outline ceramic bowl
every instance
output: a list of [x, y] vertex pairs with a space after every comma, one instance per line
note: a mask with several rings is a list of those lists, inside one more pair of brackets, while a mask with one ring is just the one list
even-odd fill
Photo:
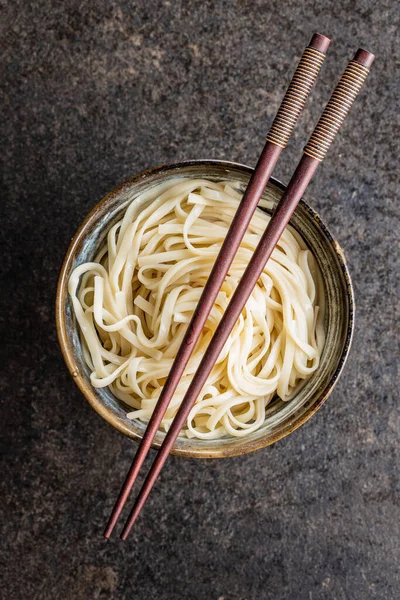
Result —
[[[194, 458], [226, 457], [248, 453], [271, 444], [291, 433], [310, 418], [329, 397], [341, 373], [349, 352], [354, 326], [354, 293], [343, 251], [322, 219], [305, 201], [301, 201], [291, 220], [292, 226], [299, 232], [318, 261], [324, 279], [326, 298], [326, 342], [319, 367], [298, 394], [290, 402], [274, 401], [268, 406], [265, 423], [261, 428], [244, 438], [230, 438], [214, 440], [188, 439], [184, 436], [179, 436], [173, 450], [173, 454]], [[119, 219], [127, 203], [145, 190], [173, 178], [208, 178], [212, 180], [235, 180], [245, 188], [252, 172], [250, 167], [230, 162], [210, 160], [196, 160], [154, 168], [130, 179], [103, 198], [86, 218], [74, 236], [66, 255], [59, 278], [56, 302], [56, 319], [59, 341], [66, 364], [75, 382], [93, 408], [114, 427], [126, 435], [140, 441], [146, 424], [130, 420], [125, 416], [130, 409], [112, 395], [108, 388], [96, 389], [91, 386], [89, 370], [84, 361], [78, 329], [67, 290], [67, 284], [71, 273], [76, 266], [92, 259], [111, 226]], [[272, 178], [263, 196], [276, 204], [286, 188], [280, 183]], [[159, 431], [154, 441], [154, 447], [159, 447], [165, 434]]]

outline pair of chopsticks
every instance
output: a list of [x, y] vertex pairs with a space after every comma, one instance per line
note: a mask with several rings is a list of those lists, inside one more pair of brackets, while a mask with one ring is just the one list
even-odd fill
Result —
[[[359, 49], [346, 68], [305, 148], [301, 159], [249, 263], [202, 359], [169, 430], [165, 437], [121, 534], [122, 540], [126, 539], [156, 480], [175, 442], [223, 347], [264, 268], [319, 164], [323, 159], [366, 78], [375, 56], [364, 49]], [[285, 148], [307, 98], [315, 82], [330, 43], [328, 38], [318, 33], [313, 36], [300, 61], [285, 95], [266, 139], [266, 143], [230, 227], [177, 354], [167, 379], [117, 500], [104, 533], [105, 538], [109, 537], [123, 508], [194, 348], [263, 192], [267, 184], [281, 152]]]

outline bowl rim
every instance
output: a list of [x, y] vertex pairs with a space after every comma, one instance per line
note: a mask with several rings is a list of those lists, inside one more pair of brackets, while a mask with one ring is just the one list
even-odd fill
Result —
[[[67, 275], [77, 247], [84, 238], [87, 227], [101, 210], [104, 204], [112, 200], [137, 181], [162, 173], [168, 173], [192, 166], [219, 166], [239, 169], [251, 175], [254, 169], [246, 165], [232, 161], [213, 159], [193, 159], [160, 165], [141, 172], [126, 180], [104, 196], [92, 209], [81, 223], [71, 240], [62, 264], [57, 283], [55, 309], [57, 335], [62, 354], [68, 369], [76, 384], [93, 409], [104, 419], [116, 429], [128, 437], [138, 442], [142, 439], [141, 435], [133, 431], [117, 418], [113, 411], [104, 405], [91, 386], [80, 373], [75, 363], [72, 346], [68, 338], [65, 315], [66, 315], [67, 289], [68, 282]], [[332, 392], [341, 374], [348, 357], [353, 337], [355, 321], [355, 302], [353, 286], [343, 250], [323, 219], [303, 198], [300, 202], [317, 222], [330, 242], [337, 257], [347, 288], [349, 307], [348, 324], [342, 352], [336, 369], [315, 403], [304, 413], [285, 425], [280, 432], [251, 441], [243, 438], [243, 445], [222, 447], [200, 448], [195, 449], [182, 446], [174, 446], [170, 454], [190, 458], [219, 458], [243, 455], [268, 446], [287, 436], [309, 420], [326, 401]], [[284, 192], [286, 186], [272, 176], [269, 182]], [[161, 445], [159, 441], [153, 441], [152, 447], [158, 450]]]

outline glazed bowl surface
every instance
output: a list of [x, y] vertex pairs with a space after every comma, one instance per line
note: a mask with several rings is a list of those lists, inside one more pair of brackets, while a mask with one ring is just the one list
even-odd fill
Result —
[[[299, 232], [317, 260], [323, 276], [326, 299], [326, 341], [319, 367], [293, 399], [285, 403], [278, 399], [271, 402], [266, 411], [266, 419], [262, 427], [248, 436], [238, 438], [230, 437], [213, 440], [190, 439], [179, 435], [173, 450], [173, 454], [194, 458], [215, 458], [245, 454], [269, 445], [289, 434], [303, 424], [317, 411], [330, 395], [339, 377], [349, 353], [354, 327], [354, 293], [343, 251], [320, 216], [302, 199], [289, 223]], [[103, 198], [88, 215], [74, 236], [66, 255], [59, 277], [56, 300], [56, 322], [59, 341], [66, 364], [75, 382], [93, 408], [114, 427], [126, 435], [138, 441], [142, 438], [146, 424], [128, 419], [126, 415], [131, 409], [115, 397], [108, 388], [93, 388], [90, 382], [90, 372], [84, 360], [80, 336], [67, 289], [69, 277], [76, 266], [92, 260], [112, 225], [120, 219], [128, 203], [144, 191], [163, 182], [179, 178], [203, 178], [218, 181], [235, 180], [244, 191], [252, 172], [250, 167], [226, 161], [206, 160], [196, 160], [154, 168], [129, 179]], [[285, 189], [278, 181], [272, 179], [262, 196], [276, 205]], [[154, 441], [153, 447], [159, 448], [165, 434], [159, 431]]]

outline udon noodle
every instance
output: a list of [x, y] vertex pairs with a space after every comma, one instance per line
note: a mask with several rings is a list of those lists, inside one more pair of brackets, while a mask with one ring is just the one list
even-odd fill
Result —
[[[69, 291], [81, 333], [85, 360], [91, 372], [90, 379], [94, 387], [108, 386], [114, 395], [131, 408], [128, 418], [147, 421], [151, 415], [185, 332], [242, 195], [234, 182], [215, 182], [199, 179], [176, 179], [154, 187], [129, 203], [121, 219], [110, 228], [107, 237], [93, 261], [76, 267], [70, 278]], [[182, 435], [206, 439], [247, 435], [264, 425], [266, 406], [274, 396], [288, 402], [317, 368], [324, 344], [324, 289], [316, 261], [298, 233], [289, 225], [279, 241], [188, 418]], [[227, 276], [177, 390], [162, 422], [162, 428], [167, 432], [191, 379], [270, 217], [258, 207]], [[260, 207], [271, 208], [266, 200], [261, 200]]]

